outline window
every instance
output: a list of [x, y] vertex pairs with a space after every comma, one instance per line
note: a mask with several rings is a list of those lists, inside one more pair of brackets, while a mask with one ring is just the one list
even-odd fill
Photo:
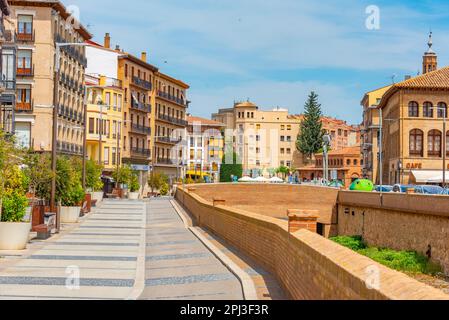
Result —
[[285, 125], [281, 125], [281, 130], [285, 130]]
[[438, 113], [438, 118], [442, 118], [446, 117], [447, 119], [447, 105], [445, 103], [441, 102], [439, 103], [438, 104], [438, 108], [437, 115]]
[[19, 50], [17, 54], [17, 73], [18, 75], [30, 73], [31, 68], [32, 50]]
[[19, 85], [17, 91], [17, 100], [16, 109], [19, 110], [31, 110], [31, 86], [29, 85]]
[[287, 131], [291, 131], [292, 130], [292, 126], [291, 125], [287, 125]]
[[286, 149], [286, 153], [290, 155], [291, 154], [291, 150], [292, 149], [288, 148]]
[[349, 159], [347, 159], [346, 164], [348, 166], [352, 165], [351, 164], [351, 160]]
[[118, 148], [114, 147], [112, 149], [112, 165], [116, 165], [117, 163], [117, 149]]
[[425, 102], [423, 106], [423, 115], [424, 117], [433, 118], [433, 107], [432, 103], [428, 102]]
[[94, 118], [89, 118], [89, 125], [88, 123], [89, 129], [89, 134], [93, 134], [94, 132], [94, 128], [95, 130], [94, 126], [95, 120]]
[[125, 64], [125, 76], [127, 79], [128, 75], [128, 66], [129, 65]]
[[342, 136], [342, 129], [338, 129], [338, 136]]
[[109, 165], [109, 147], [105, 147], [104, 150], [104, 163], [105, 165]]
[[117, 107], [118, 105], [118, 111], [120, 112], [122, 109], [122, 96], [120, 93], [118, 96], [118, 102]]
[[280, 151], [281, 154], [285, 154], [285, 149], [283, 148], [281, 148]]
[[409, 103], [409, 117], [419, 117], [419, 107], [418, 103], [413, 101]]
[[116, 111], [117, 109], [117, 101], [118, 97], [116, 93], [114, 93], [113, 96], [113, 101], [112, 106], [113, 104], [113, 110]]
[[21, 35], [30, 35], [32, 34], [33, 26], [33, 16], [29, 15], [19, 15], [18, 18], [18, 34]]
[[442, 141], [442, 135], [440, 131], [436, 130], [431, 130], [428, 134], [428, 156], [432, 156], [441, 157]]
[[261, 129], [261, 125], [260, 124], [256, 124], [256, 129], [259, 130]]
[[446, 153], [448, 157], [449, 155], [449, 130], [446, 134]]
[[111, 104], [111, 96], [109, 92], [106, 92], [105, 97], [105, 104], [108, 108]]
[[358, 164], [358, 160], [356, 159], [355, 158], [353, 162], [354, 166], [357, 166]]
[[280, 139], [281, 142], [284, 142], [285, 140], [285, 136], [281, 136]]
[[422, 131], [418, 129], [415, 129], [410, 132], [410, 155], [413, 155], [422, 157], [423, 155], [423, 136], [424, 136]]
[[291, 136], [287, 136], [286, 139], [287, 142], [291, 142]]

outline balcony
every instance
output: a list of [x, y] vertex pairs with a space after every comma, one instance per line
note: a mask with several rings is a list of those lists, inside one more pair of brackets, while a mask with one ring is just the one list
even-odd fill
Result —
[[31, 67], [27, 68], [23, 68], [17, 67], [17, 71], [16, 72], [17, 76], [28, 77], [33, 77], [34, 75], [34, 65]]
[[184, 127], [188, 126], [188, 122], [186, 120], [180, 119], [166, 115], [162, 114], [158, 114], [156, 119], [180, 126]]
[[31, 102], [17, 102], [15, 107], [15, 111], [18, 112], [32, 112], [33, 110], [33, 103]]
[[157, 158], [156, 161], [157, 164], [159, 164], [175, 166], [177, 165], [175, 161], [171, 159], [165, 158]]
[[138, 124], [134, 124], [134, 122], [131, 127], [131, 132], [140, 134], [149, 135], [151, 134], [151, 128], [149, 127], [143, 126]]
[[152, 84], [149, 82], [145, 80], [143, 80], [135, 76], [133, 77], [132, 78], [132, 82], [133, 84], [142, 88], [149, 91], [152, 89]]
[[82, 155], [83, 151], [83, 147], [84, 146], [66, 142], [57, 141], [57, 152], [64, 154], [73, 155]]
[[162, 91], [158, 91], [158, 97], [162, 98], [168, 101], [173, 102], [183, 107], [187, 107], [187, 104], [185, 100], [180, 98], [178, 98]]
[[19, 42], [34, 43], [35, 41], [35, 31], [31, 32], [33, 33], [16, 32], [15, 35], [16, 41]]
[[140, 148], [131, 148], [131, 154], [136, 156], [149, 158], [151, 156], [151, 152], [150, 149]]
[[141, 102], [137, 102], [133, 99], [131, 104], [131, 108], [139, 111], [147, 113], [151, 113], [151, 105], [142, 103]]
[[156, 137], [156, 141], [159, 143], [172, 144], [177, 144], [181, 142], [182, 141], [182, 137], [175, 138], [167, 137]]

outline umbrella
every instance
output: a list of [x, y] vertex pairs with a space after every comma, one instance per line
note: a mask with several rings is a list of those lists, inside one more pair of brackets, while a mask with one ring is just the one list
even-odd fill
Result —
[[284, 183], [284, 180], [283, 180], [278, 177], [272, 177], [269, 181], [272, 183]]
[[252, 177], [245, 176], [238, 180], [240, 182], [254, 182], [254, 179], [250, 178]]
[[253, 180], [256, 182], [261, 182], [266, 183], [264, 182], [269, 182], [269, 180], [263, 177], [257, 177], [257, 178]]

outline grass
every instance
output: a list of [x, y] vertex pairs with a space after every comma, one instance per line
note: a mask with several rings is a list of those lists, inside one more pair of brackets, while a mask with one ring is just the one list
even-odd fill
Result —
[[419, 273], [423, 274], [434, 275], [441, 272], [441, 268], [438, 264], [433, 263], [425, 256], [415, 251], [398, 251], [386, 248], [368, 247], [360, 236], [338, 236], [330, 239], [333, 241], [373, 260], [392, 269], [403, 272], [416, 274]]

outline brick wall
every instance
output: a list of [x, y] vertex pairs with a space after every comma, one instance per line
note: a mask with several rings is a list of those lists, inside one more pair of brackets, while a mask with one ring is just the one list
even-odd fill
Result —
[[446, 273], [449, 274], [449, 197], [445, 196], [410, 195], [389, 193], [382, 196], [376, 193], [371, 194], [346, 191], [342, 191], [339, 195], [338, 235], [362, 235], [369, 245], [381, 247], [386, 247], [399, 250], [411, 250], [426, 254], [430, 246], [433, 260], [442, 265]]
[[[232, 207], [220, 205], [213, 207], [212, 198], [204, 199], [198, 194], [205, 191], [203, 186], [194, 191], [186, 193], [182, 188], [178, 188], [176, 195], [177, 200], [190, 212], [199, 226], [205, 227], [252, 258], [275, 275], [286, 292], [294, 299], [313, 299], [317, 300], [332, 299], [449, 299], [449, 297], [440, 291], [420, 283], [403, 274], [384, 267], [367, 258], [307, 230], [301, 230], [292, 234], [288, 234], [288, 222], [278, 219], [253, 213]], [[374, 269], [379, 271], [380, 279], [380, 287], [376, 289], [368, 289], [366, 282], [370, 276], [369, 271]], [[226, 196], [225, 187], [219, 197]]]

